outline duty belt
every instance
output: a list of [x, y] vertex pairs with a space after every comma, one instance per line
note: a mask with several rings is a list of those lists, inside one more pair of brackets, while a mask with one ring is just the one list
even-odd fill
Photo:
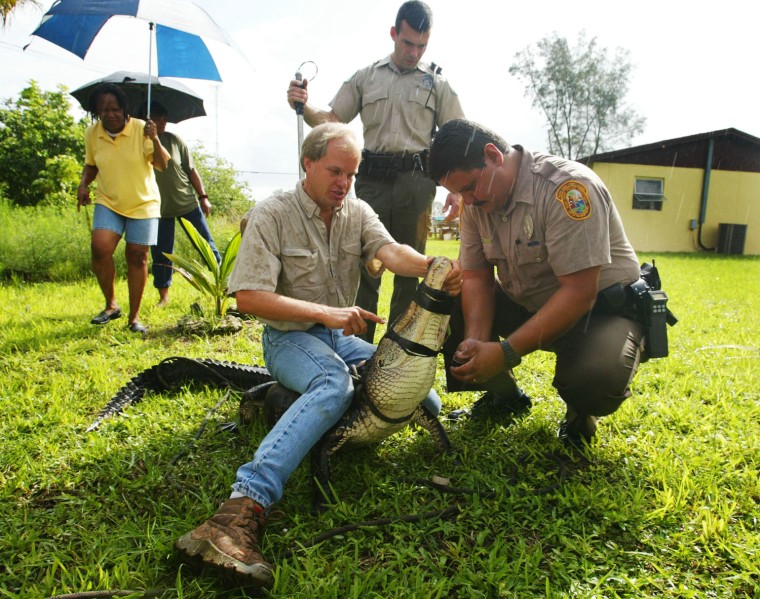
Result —
[[417, 171], [424, 172], [427, 165], [428, 150], [411, 153], [407, 152], [403, 153], [378, 153], [362, 150], [362, 160], [359, 167], [358, 175], [376, 179], [394, 179], [399, 172]]

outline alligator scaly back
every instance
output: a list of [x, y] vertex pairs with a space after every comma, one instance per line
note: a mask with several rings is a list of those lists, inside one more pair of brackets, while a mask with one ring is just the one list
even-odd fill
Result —
[[123, 411], [128, 407], [142, 400], [146, 392], [157, 392], [190, 384], [202, 384], [207, 386], [228, 387], [243, 391], [273, 380], [266, 368], [210, 359], [195, 359], [180, 357], [170, 357], [136, 375], [114, 395], [86, 430], [91, 431], [95, 429], [106, 419]]

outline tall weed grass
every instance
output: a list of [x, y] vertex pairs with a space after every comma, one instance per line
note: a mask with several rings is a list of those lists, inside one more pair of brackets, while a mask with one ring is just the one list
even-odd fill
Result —
[[[79, 213], [74, 205], [63, 208], [51, 206], [25, 207], [16, 207], [5, 201], [0, 201], [0, 279], [16, 279], [31, 282], [71, 282], [91, 277], [90, 236], [92, 215], [94, 206], [83, 207]], [[239, 215], [235, 213], [221, 217], [211, 216], [210, 227], [215, 238], [223, 248], [239, 227]], [[191, 256], [196, 252], [178, 226], [175, 251], [178, 255]], [[118, 274], [125, 275], [126, 267], [122, 241], [114, 254], [114, 258]]]
[[75, 208], [63, 209], [49, 206], [18, 208], [0, 201], [0, 274], [5, 277], [14, 277], [25, 280], [70, 281], [82, 278], [90, 269], [90, 257], [89, 252], [90, 232], [85, 212], [77, 213]]

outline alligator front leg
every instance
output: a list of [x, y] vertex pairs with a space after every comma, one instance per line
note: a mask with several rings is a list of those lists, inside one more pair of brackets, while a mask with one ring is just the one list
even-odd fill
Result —
[[312, 481], [312, 513], [318, 513], [323, 511], [328, 503], [334, 503], [335, 498], [330, 487], [330, 470], [329, 459], [330, 453], [328, 447], [330, 444], [327, 436], [323, 436], [317, 444], [312, 449], [310, 453], [310, 465]]
[[331, 477], [329, 459], [336, 452], [349, 440], [345, 429], [336, 424], [334, 428], [325, 433], [311, 451], [312, 499], [312, 510], [316, 513], [324, 510], [327, 504], [335, 503], [336, 499], [330, 486]]
[[420, 405], [414, 413], [413, 418], [414, 422], [420, 425], [430, 433], [437, 448], [442, 453], [447, 453], [451, 451], [451, 446], [444, 428], [436, 416], [424, 405]]

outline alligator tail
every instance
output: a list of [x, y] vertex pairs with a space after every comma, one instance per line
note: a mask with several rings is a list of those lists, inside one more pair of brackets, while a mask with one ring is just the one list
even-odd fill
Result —
[[130, 406], [141, 401], [146, 392], [157, 392], [191, 384], [199, 384], [216, 387], [228, 387], [238, 391], [244, 391], [261, 384], [271, 381], [272, 377], [266, 368], [257, 366], [250, 366], [233, 362], [177, 357], [170, 357], [136, 375], [114, 395], [85, 431], [89, 432], [96, 429], [104, 420], [120, 413]]

